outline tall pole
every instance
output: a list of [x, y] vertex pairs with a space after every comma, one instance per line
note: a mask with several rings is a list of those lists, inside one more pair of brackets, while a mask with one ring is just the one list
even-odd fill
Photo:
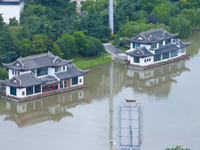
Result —
[[114, 34], [114, 24], [113, 21], [114, 23], [113, 19], [114, 21], [113, 16], [113, 0], [109, 0], [109, 26], [111, 30], [110, 36], [111, 38]]

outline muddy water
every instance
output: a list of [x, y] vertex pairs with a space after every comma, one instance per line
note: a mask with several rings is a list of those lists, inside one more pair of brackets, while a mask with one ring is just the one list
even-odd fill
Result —
[[177, 145], [184, 147], [189, 147], [193, 150], [200, 150], [200, 145], [199, 141], [200, 137], [200, 92], [199, 88], [200, 82], [200, 33], [196, 33], [187, 39], [182, 39], [185, 41], [192, 41], [192, 45], [186, 50], [192, 57], [189, 59], [164, 66], [145, 71], [140, 71], [126, 68], [121, 64], [113, 62], [92, 68], [90, 72], [86, 75], [85, 80], [88, 84], [87, 88], [60, 94], [22, 103], [16, 103], [4, 100], [0, 100], [0, 149], [3, 150], [58, 150], [62, 149], [69, 150], [109, 150], [112, 146], [109, 141], [113, 139], [118, 143], [118, 106], [125, 99], [137, 99], [143, 106], [143, 137], [142, 150], [163, 150], [168, 147], [174, 147]]

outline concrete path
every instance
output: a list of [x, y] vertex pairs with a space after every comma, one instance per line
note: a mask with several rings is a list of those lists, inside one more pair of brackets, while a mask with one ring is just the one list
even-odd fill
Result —
[[123, 61], [127, 59], [127, 55], [123, 52], [118, 49], [112, 45], [110, 44], [112, 43], [105, 43], [104, 46], [106, 51], [112, 55], [111, 58], [114, 60]]

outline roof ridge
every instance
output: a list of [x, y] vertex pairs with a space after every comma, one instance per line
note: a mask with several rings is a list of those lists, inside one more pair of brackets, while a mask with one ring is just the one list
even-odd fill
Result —
[[48, 53], [43, 53], [41, 54], [34, 55], [23, 57], [21, 57], [21, 60], [25, 60], [33, 58], [37, 58], [45, 56], [54, 56], [51, 52], [50, 54]]

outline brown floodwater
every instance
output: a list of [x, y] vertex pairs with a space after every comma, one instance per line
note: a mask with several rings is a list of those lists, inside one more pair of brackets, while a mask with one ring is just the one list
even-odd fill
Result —
[[86, 150], [109, 150], [111, 147], [110, 140], [114, 139], [117, 147], [118, 139], [118, 105], [125, 99], [137, 99], [143, 106], [143, 137], [142, 150], [164, 150], [169, 147], [173, 147], [180, 145], [185, 148], [188, 147], [192, 150], [200, 150], [200, 145], [199, 141], [200, 137], [200, 89], [200, 32], [196, 32], [189, 38], [182, 40], [193, 42], [186, 51], [191, 55], [190, 59], [177, 62], [145, 71], [141, 71], [125, 68], [123, 64], [113, 62], [91, 68], [90, 72], [85, 76], [85, 80], [88, 84], [87, 88], [82, 89], [42, 98], [22, 103], [17, 103], [0, 99], [0, 150]]

